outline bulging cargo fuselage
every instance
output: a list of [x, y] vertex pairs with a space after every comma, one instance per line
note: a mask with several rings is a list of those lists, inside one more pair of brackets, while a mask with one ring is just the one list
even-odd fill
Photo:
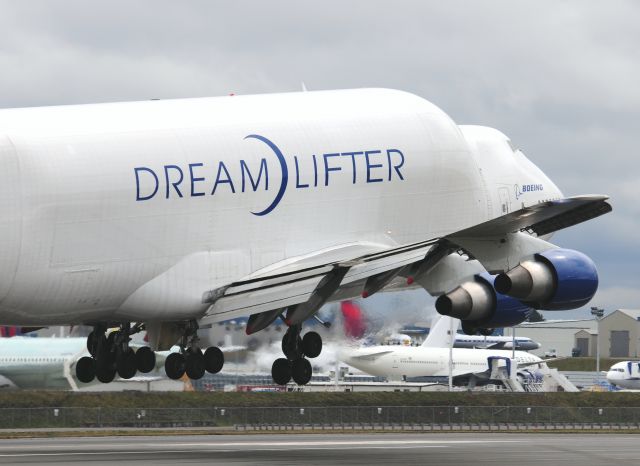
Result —
[[275, 263], [340, 244], [367, 242], [389, 247], [437, 237], [561, 195], [557, 187], [501, 133], [489, 128], [458, 125], [430, 102], [408, 93], [381, 89], [352, 90], [0, 110], [0, 202], [3, 214], [0, 224], [0, 324], [46, 325], [104, 321], [153, 321], [195, 319], [206, 311], [203, 294]]

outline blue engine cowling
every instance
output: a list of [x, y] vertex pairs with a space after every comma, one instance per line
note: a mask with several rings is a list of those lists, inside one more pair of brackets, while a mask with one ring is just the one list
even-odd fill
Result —
[[447, 294], [440, 296], [436, 301], [436, 309], [438, 313], [460, 319], [464, 330], [474, 334], [473, 329], [489, 329], [514, 326], [526, 320], [532, 309], [527, 305], [516, 299], [496, 292], [494, 288], [495, 277], [486, 272], [475, 276], [473, 281], [466, 282]]
[[494, 284], [495, 288], [498, 292], [520, 300], [525, 304], [537, 309], [550, 310], [564, 310], [575, 309], [583, 306], [589, 302], [597, 291], [598, 283], [598, 274], [594, 263], [589, 257], [578, 251], [557, 248], [549, 250], [535, 255], [533, 259], [521, 262], [517, 267], [496, 277]]

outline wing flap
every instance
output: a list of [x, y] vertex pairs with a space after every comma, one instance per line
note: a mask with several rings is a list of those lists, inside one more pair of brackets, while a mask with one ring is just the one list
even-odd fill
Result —
[[[322, 257], [314, 256], [315, 261], [321, 263], [304, 267], [309, 264], [307, 257], [301, 258], [300, 263], [303, 267], [295, 269], [296, 261], [288, 260], [280, 268], [270, 265], [268, 273], [257, 273], [219, 289], [213, 290], [205, 294], [205, 301], [211, 303], [201, 321], [202, 325], [246, 315], [250, 315], [276, 309], [281, 309], [307, 302], [321, 283], [323, 279], [338, 267], [347, 267], [348, 271], [341, 280], [341, 285], [348, 285], [371, 276], [408, 265], [423, 259], [428, 251], [432, 248], [436, 241], [427, 241], [399, 247], [382, 249], [379, 244], [368, 248], [377, 250], [354, 257], [340, 257], [333, 248], [328, 256], [336, 261], [329, 263], [322, 263]], [[350, 252], [354, 252], [354, 248], [349, 247]], [[367, 248], [359, 248], [360, 253]], [[346, 248], [339, 247], [343, 252]]]
[[[310, 298], [313, 292], [324, 276], [320, 275], [309, 278], [305, 278], [295, 281], [289, 281], [285, 283], [272, 285], [266, 288], [248, 289], [228, 295], [224, 294], [213, 302], [201, 321], [203, 325], [240, 316], [250, 315], [276, 309], [281, 309], [305, 302]], [[227, 288], [233, 290], [233, 287]]]

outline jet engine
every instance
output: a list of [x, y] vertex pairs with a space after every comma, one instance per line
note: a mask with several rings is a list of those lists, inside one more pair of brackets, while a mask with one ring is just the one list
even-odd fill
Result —
[[435, 306], [438, 313], [460, 319], [465, 330], [470, 330], [473, 334], [475, 329], [484, 329], [500, 327], [509, 327], [523, 322], [531, 311], [531, 307], [514, 298], [497, 293], [494, 288], [494, 277], [486, 272], [475, 275], [473, 280], [465, 282], [450, 292], [440, 296], [436, 301]]
[[523, 303], [537, 309], [550, 310], [566, 310], [578, 308], [589, 302], [596, 292], [598, 285], [598, 275], [595, 265], [591, 259], [580, 252], [566, 249], [552, 249], [535, 255], [532, 259], [524, 261], [514, 268], [497, 276], [494, 285], [497, 292], [518, 299]]

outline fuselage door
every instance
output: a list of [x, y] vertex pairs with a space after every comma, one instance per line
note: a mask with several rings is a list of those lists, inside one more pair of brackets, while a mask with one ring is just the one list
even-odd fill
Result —
[[507, 187], [500, 187], [498, 189], [500, 209], [500, 215], [505, 215], [511, 211], [511, 202], [509, 190]]

